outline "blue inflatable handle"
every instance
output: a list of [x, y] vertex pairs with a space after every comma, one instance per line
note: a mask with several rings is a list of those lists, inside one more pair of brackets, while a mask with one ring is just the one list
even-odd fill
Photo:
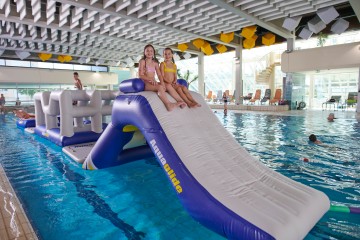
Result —
[[139, 92], [144, 91], [145, 87], [144, 81], [139, 78], [133, 78], [135, 79], [130, 79], [122, 81], [119, 86], [119, 90], [124, 93], [135, 93]]
[[177, 83], [186, 87], [187, 89], [188, 87], [188, 82], [186, 80], [182, 79], [178, 79], [177, 82]]

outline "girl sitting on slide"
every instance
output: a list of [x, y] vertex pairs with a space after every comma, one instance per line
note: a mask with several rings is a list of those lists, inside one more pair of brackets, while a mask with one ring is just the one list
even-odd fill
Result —
[[[159, 97], [165, 105], [166, 109], [170, 111], [177, 107], [182, 107], [187, 106], [173, 88], [173, 91], [169, 90], [170, 95], [178, 102], [176, 103], [170, 102], [166, 95], [165, 91], [166, 91], [165, 85], [159, 68], [159, 63], [155, 56], [155, 48], [151, 45], [146, 45], [144, 49], [144, 55], [139, 62], [139, 77], [144, 81], [145, 85], [145, 91], [152, 91], [157, 92]], [[160, 80], [159, 84], [155, 79], [155, 72]]]
[[173, 52], [171, 48], [165, 48], [164, 53], [164, 62], [161, 63], [160, 66], [161, 73], [164, 80], [167, 91], [171, 91], [174, 89], [186, 103], [190, 108], [198, 107], [202, 106], [196, 102], [186, 87], [177, 83], [177, 68], [173, 58]]

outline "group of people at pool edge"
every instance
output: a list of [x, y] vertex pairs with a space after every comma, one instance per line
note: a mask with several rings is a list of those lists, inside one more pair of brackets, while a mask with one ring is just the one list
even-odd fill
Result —
[[[152, 91], [157, 92], [159, 97], [164, 104], [167, 110], [171, 111], [177, 107], [183, 108], [187, 106], [191, 108], [201, 107], [192, 96], [187, 88], [177, 83], [177, 68], [173, 58], [173, 52], [171, 48], [165, 48], [163, 53], [164, 57], [164, 61], [159, 66], [159, 62], [155, 55], [155, 49], [151, 44], [144, 46], [144, 53], [143, 57], [139, 60], [139, 77], [144, 81], [145, 85], [145, 91]], [[176, 103], [171, 103], [164, 92], [168, 92], [176, 101]], [[155, 80], [155, 73], [160, 81], [160, 83]]]

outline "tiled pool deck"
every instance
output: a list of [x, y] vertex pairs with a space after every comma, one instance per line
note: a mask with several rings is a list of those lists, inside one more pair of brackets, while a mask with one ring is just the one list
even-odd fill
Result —
[[6, 175], [2, 166], [0, 164], [0, 211], [1, 215], [0, 230], [0, 240], [37, 240], [38, 238], [35, 233], [15, 193]]

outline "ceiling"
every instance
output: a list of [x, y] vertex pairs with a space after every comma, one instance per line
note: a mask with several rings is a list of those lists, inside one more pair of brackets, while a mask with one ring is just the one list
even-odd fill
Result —
[[358, 9], [353, 10], [354, 5], [360, 8], [357, 0], [346, 1], [342, 0], [196, 0], [66, 0], [59, 1], [47, 0], [0, 0], [0, 49], [5, 50], [1, 57], [20, 59], [14, 52], [21, 51], [32, 53], [27, 59], [39, 60], [37, 53], [49, 53], [53, 54], [49, 61], [57, 61], [57, 55], [69, 55], [73, 57], [71, 63], [78, 63], [79, 59], [84, 63], [115, 66], [120, 63], [123, 67], [131, 59], [136, 62], [142, 54], [144, 46], [149, 43], [154, 45], [157, 49], [170, 46], [176, 49], [177, 43], [190, 43], [188, 52], [196, 55], [199, 51], [189, 42], [200, 37], [212, 44], [225, 44], [230, 51], [237, 46], [238, 37], [229, 43], [220, 42], [219, 33], [235, 32], [237, 37], [243, 27], [255, 25], [263, 32], [273, 32], [277, 37], [278, 41], [284, 41], [294, 35], [281, 26], [285, 17], [304, 16], [313, 16], [317, 10], [329, 6], [333, 6], [337, 9], [350, 9], [357, 27], [359, 23]]

